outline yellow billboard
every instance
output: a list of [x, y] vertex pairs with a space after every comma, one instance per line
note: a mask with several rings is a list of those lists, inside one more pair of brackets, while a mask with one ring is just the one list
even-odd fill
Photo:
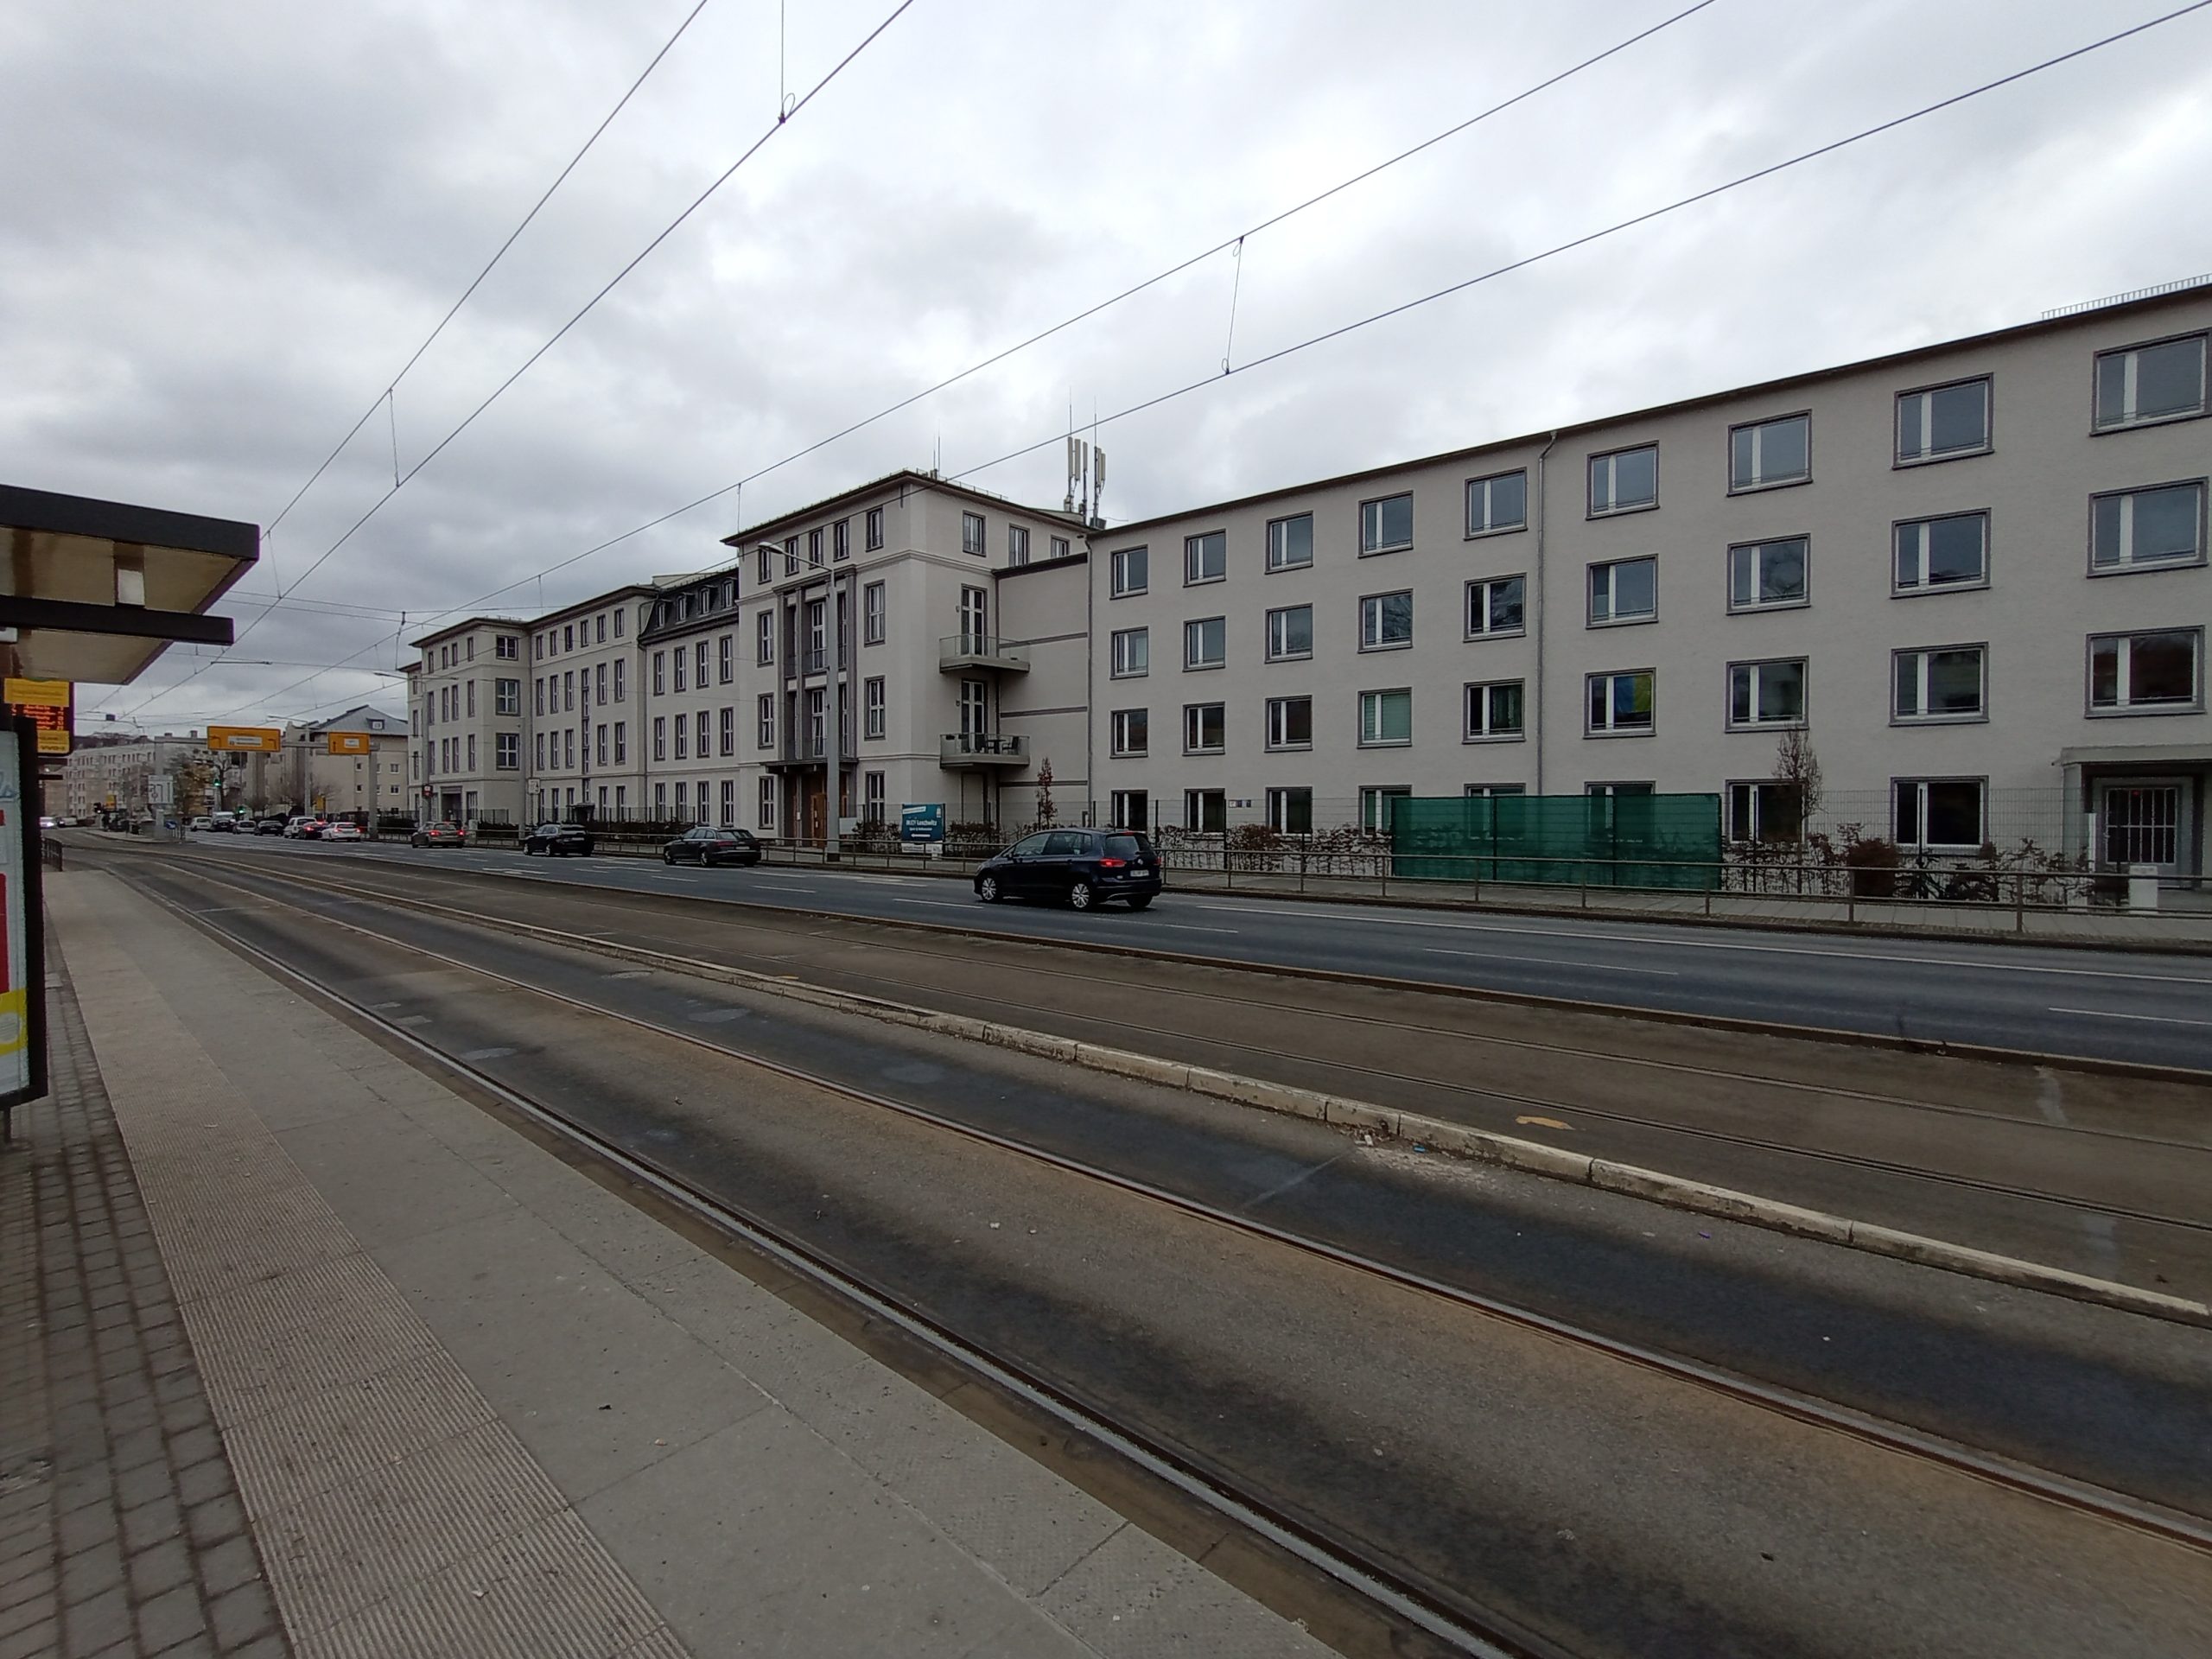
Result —
[[35, 680], [10, 676], [0, 685], [0, 700], [3, 700], [9, 712], [30, 720], [36, 728], [36, 753], [48, 757], [67, 756], [73, 746], [73, 683], [65, 680]]
[[67, 680], [36, 680], [10, 676], [5, 677], [3, 691], [5, 702], [24, 708], [37, 707], [67, 708], [73, 702], [73, 683]]
[[327, 753], [333, 755], [362, 755], [372, 753], [370, 735], [365, 733], [332, 732], [326, 734]]
[[207, 729], [207, 742], [210, 748], [219, 752], [280, 752], [283, 734], [279, 728], [242, 728], [211, 726]]

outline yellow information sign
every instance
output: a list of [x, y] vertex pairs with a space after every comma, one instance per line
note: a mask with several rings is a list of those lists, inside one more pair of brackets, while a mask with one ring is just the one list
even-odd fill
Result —
[[211, 726], [207, 729], [207, 742], [210, 748], [219, 752], [280, 752], [282, 745], [282, 731], [278, 728], [242, 728]]
[[10, 713], [29, 719], [36, 728], [36, 753], [42, 756], [66, 756], [72, 753], [73, 725], [73, 683], [65, 680], [40, 680], [6, 676], [0, 684], [0, 696]]
[[360, 755], [372, 753], [370, 735], [365, 733], [332, 732], [326, 734], [327, 753], [333, 755]]
[[22, 708], [39, 707], [66, 708], [73, 704], [73, 683], [67, 680], [40, 680], [12, 677], [5, 677], [3, 686], [0, 686], [0, 700]]

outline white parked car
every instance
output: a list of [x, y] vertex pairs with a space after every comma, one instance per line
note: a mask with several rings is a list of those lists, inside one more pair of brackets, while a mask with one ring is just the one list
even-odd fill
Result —
[[327, 842], [346, 841], [356, 842], [365, 840], [365, 836], [359, 825], [345, 821], [326, 823], [320, 838]]

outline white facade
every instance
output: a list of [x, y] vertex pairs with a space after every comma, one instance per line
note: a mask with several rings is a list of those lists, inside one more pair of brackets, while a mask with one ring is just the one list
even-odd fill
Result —
[[525, 807], [524, 759], [529, 728], [525, 699], [529, 625], [507, 618], [469, 618], [412, 643], [423, 654], [410, 677], [410, 788], [418, 819], [471, 823], [483, 817], [518, 823]]
[[635, 813], [645, 797], [645, 759], [638, 738], [643, 715], [639, 644], [656, 589], [649, 585], [621, 588], [539, 619], [530, 625], [527, 758], [529, 817], [532, 821], [576, 816], [580, 810], [617, 819]]

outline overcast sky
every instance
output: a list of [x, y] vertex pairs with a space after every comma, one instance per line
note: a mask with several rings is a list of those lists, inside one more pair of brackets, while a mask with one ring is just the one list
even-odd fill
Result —
[[[291, 585], [386, 489], [422, 457], [773, 122], [780, 89], [811, 86], [897, 0], [793, 0], [779, 70], [778, 7], [768, 0], [713, 0], [378, 416], [270, 536], [241, 594], [288, 596], [222, 663], [175, 647], [136, 687], [80, 698], [156, 730], [397, 702], [392, 677], [312, 670], [345, 659], [391, 671], [420, 624], [732, 482], [1682, 10], [1690, 0], [919, 0], [610, 296], [295, 592]], [[378, 3], [13, 0], [0, 10], [0, 480], [270, 524], [694, 5], [694, 0], [389, 0]], [[1109, 518], [1128, 518], [2032, 319], [2045, 308], [2212, 270], [2212, 10], [1817, 162], [1205, 390], [1107, 429]], [[2171, 9], [2179, 0], [1719, 0], [1646, 42], [1246, 243], [1234, 340], [1238, 361], [1527, 255]], [[1060, 429], [1218, 371], [1235, 265], [1225, 255], [744, 489], [486, 606], [524, 616], [643, 575], [707, 567], [729, 531], [903, 465], [958, 472]], [[1062, 459], [1054, 447], [969, 480], [1040, 506], [1060, 503]]]

